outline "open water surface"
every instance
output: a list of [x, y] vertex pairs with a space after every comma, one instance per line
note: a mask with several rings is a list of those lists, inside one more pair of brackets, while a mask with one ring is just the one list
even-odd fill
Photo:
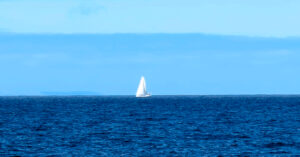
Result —
[[136, 98], [132, 96], [109, 96], [105, 97], [89, 96], [82, 97], [78, 96], [70, 97], [0, 97], [0, 156], [226, 156], [230, 155], [251, 156], [295, 156], [300, 155], [300, 96], [155, 96], [148, 98]]

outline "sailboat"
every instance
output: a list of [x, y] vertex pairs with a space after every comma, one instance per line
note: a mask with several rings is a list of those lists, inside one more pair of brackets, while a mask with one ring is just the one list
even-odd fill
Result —
[[146, 84], [145, 79], [142, 75], [136, 94], [136, 97], [150, 97], [151, 96], [146, 90]]

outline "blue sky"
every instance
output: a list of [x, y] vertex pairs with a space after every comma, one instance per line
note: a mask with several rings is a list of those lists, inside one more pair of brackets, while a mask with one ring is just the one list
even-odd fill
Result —
[[300, 22], [299, 18], [300, 12], [300, 0], [253, 0], [249, 1], [241, 0], [146, 0], [0, 0], [0, 30], [6, 32], [29, 33], [198, 33], [234, 35], [279, 37], [296, 36], [300, 36]]
[[150, 92], [154, 94], [295, 94], [300, 93], [300, 75], [299, 71], [300, 67], [299, 60], [300, 38], [271, 38], [227, 36], [195, 34], [148, 34], [82, 35], [36, 35], [2, 34], [0, 38], [0, 68], [1, 74], [0, 91], [2, 95], [29, 95], [52, 94], [99, 94], [103, 95], [128, 94], [134, 94], [141, 75], [145, 75]]
[[67, 95], [71, 94], [134, 95], [141, 75], [145, 76], [151, 94], [300, 94], [300, 89], [300, 52], [300, 1], [292, 0], [266, 0], [262, 1], [254, 0], [250, 1], [232, 0], [187, 0], [183, 1], [175, 0], [171, 1], [145, 0], [96, 0], [0, 0], [0, 95], [47, 95], [56, 94]]

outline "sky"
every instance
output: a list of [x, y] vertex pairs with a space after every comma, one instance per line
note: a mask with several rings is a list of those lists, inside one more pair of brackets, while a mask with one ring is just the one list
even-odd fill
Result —
[[199, 33], [229, 35], [262, 36], [275, 37], [300, 36], [300, 22], [299, 18], [300, 12], [300, 0], [253, 0], [249, 1], [241, 0], [146, 0], [0, 0], [0, 31], [5, 32], [30, 33]]
[[0, 95], [135, 95], [139, 80], [142, 75], [146, 76], [147, 87], [152, 94], [157, 95], [257, 94], [300, 94], [300, 89], [300, 52], [300, 0], [266, 0], [262, 1], [220, 0], [131, 0], [124, 1], [115, 0], [0, 0]]

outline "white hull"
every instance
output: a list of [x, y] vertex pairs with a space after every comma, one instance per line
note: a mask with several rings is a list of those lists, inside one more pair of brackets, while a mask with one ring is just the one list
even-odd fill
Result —
[[151, 95], [149, 94], [147, 95], [136, 95], [136, 97], [151, 97]]

